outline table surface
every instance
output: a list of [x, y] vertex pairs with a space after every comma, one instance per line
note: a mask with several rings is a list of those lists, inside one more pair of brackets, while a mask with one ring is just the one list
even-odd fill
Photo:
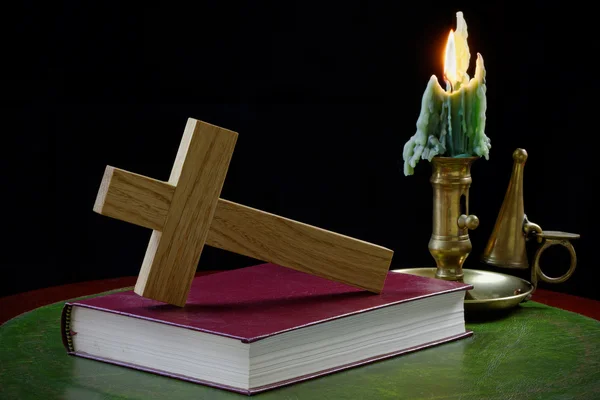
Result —
[[[600, 302], [547, 291], [535, 291], [534, 300], [520, 305], [506, 315], [485, 321], [469, 321], [466, 326], [475, 332], [472, 337], [271, 391], [253, 396], [268, 399], [274, 398], [297, 399], [305, 398], [336, 399], [354, 398], [433, 399], [447, 398], [464, 399], [551, 399], [600, 398], [600, 325], [598, 314]], [[131, 286], [135, 283], [135, 277], [89, 282], [44, 289], [0, 299], [1, 317], [6, 319], [28, 310], [0, 326], [0, 399], [69, 399], [242, 398], [246, 396], [100, 362], [67, 355], [60, 337], [60, 315], [65, 300]], [[590, 317], [541, 304], [540, 300], [577, 311]]]
[[[600, 322], [578, 314], [530, 301], [515, 308], [507, 315], [483, 322], [468, 322], [467, 327], [475, 332], [472, 337], [426, 349], [256, 395], [259, 399], [353, 399], [357, 398], [396, 399], [459, 399], [463, 400], [488, 399], [600, 399]], [[67, 355], [60, 338], [60, 316], [64, 302], [58, 302], [21, 315], [0, 326], [0, 398], [4, 400], [17, 399], [172, 399], [240, 399], [248, 397], [226, 391], [87, 359]]]

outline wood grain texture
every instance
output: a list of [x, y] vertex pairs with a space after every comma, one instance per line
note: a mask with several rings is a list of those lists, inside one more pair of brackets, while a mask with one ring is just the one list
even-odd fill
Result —
[[393, 254], [392, 250], [354, 238], [343, 235], [225, 200], [220, 198], [206, 243], [212, 246], [322, 277], [341, 282], [373, 292], [381, 293]]
[[[389, 249], [336, 233], [225, 200], [219, 198], [206, 240], [206, 244], [264, 261], [270, 262], [326, 278], [342, 282], [377, 293], [381, 291], [394, 253]], [[104, 198], [120, 200], [119, 218], [143, 226], [150, 227], [146, 223], [151, 220], [157, 223], [151, 227], [157, 231], [162, 231], [167, 215], [175, 188], [170, 184], [119, 170], [119, 181], [110, 181], [105, 190]], [[152, 234], [151, 242], [153, 246], [158, 246], [160, 235], [156, 232]], [[127, 203], [127, 199], [136, 196], [136, 202]], [[140, 212], [136, 208], [143, 210], [144, 218], [139, 218]], [[154, 254], [154, 248], [146, 254]]]
[[190, 118], [186, 126], [168, 182], [163, 182], [116, 168], [107, 166], [94, 206], [94, 211], [104, 215], [153, 229], [135, 288], [136, 293], [145, 297], [180, 306], [184, 306], [204, 244], [280, 265], [378, 293], [382, 290], [393, 254], [390, 249], [221, 199], [219, 197], [237, 138], [237, 133]]
[[175, 189], [175, 187], [164, 182], [109, 166], [107, 165], [93, 210], [100, 214], [148, 228], [158, 230], [163, 229]]
[[180, 306], [184, 306], [211, 223], [237, 139], [237, 133], [190, 118], [186, 126], [169, 182], [175, 188], [162, 232], [153, 230], [134, 291], [141, 296]]

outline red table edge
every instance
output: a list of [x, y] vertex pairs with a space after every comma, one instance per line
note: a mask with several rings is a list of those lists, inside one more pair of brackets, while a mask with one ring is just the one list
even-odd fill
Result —
[[[26, 292], [0, 298], [0, 325], [9, 320], [21, 314], [43, 306], [78, 297], [92, 295], [116, 289], [135, 286], [137, 277], [123, 277], [110, 279], [83, 282], [45, 288]], [[531, 300], [544, 304], [581, 314], [600, 321], [600, 301], [552, 291], [536, 289]], [[222, 271], [201, 271], [196, 274], [197, 276], [220, 272]]]

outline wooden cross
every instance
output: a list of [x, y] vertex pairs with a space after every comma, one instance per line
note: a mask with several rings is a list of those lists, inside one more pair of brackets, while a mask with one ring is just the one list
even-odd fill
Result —
[[106, 167], [93, 210], [97, 213], [148, 228], [153, 230], [134, 290], [137, 295], [184, 307], [204, 244], [344, 283], [376, 293], [381, 292], [394, 252], [386, 248], [219, 198], [238, 135], [231, 131], [189, 117], [168, 183], [109, 166]]

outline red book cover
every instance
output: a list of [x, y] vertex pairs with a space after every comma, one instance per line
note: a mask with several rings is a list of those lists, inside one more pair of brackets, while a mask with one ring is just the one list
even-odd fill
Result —
[[[77, 334], [69, 329], [69, 314], [73, 306], [83, 307], [236, 339], [244, 343], [251, 343], [275, 335], [376, 309], [447, 293], [472, 289], [470, 285], [461, 283], [390, 272], [387, 277], [382, 294], [377, 294], [269, 263], [194, 278], [185, 308], [181, 308], [139, 296], [132, 291], [127, 291], [66, 303], [64, 308], [62, 321], [63, 341], [69, 353], [79, 355], [72, 347], [71, 336]], [[472, 334], [466, 330], [463, 335], [447, 339], [452, 341]], [[199, 382], [210, 385], [210, 382]]]

